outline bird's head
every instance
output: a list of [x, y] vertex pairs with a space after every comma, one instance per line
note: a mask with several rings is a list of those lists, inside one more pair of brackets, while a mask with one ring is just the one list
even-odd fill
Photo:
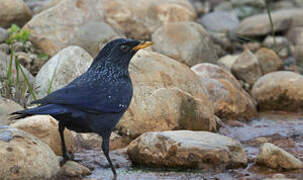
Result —
[[128, 68], [129, 63], [131, 59], [136, 53], [139, 50], [147, 47], [151, 45], [152, 45], [152, 43], [148, 41], [142, 42], [137, 40], [121, 38], [120, 39], [116, 39], [111, 41], [105, 45], [105, 46], [100, 52], [95, 59], [93, 64], [99, 62], [106, 61], [122, 68]]

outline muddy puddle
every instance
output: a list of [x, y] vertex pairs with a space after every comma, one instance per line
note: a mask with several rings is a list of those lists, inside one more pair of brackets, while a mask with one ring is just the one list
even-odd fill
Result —
[[[259, 180], [266, 178], [270, 178], [278, 174], [282, 174], [289, 178], [295, 178], [299, 180], [303, 180], [303, 170], [280, 172], [264, 167], [255, 166], [254, 161], [258, 152], [258, 147], [265, 142], [269, 142], [274, 144], [293, 154], [298, 158], [303, 161], [303, 115], [273, 112], [275, 113], [263, 113], [253, 120], [247, 123], [236, 122], [230, 123], [220, 129], [219, 133], [239, 140], [243, 145], [247, 153], [249, 161], [247, 168], [237, 169], [230, 169], [223, 172], [212, 172], [200, 170], [199, 171], [191, 170], [169, 169], [151, 169], [144, 167], [133, 167], [128, 157], [125, 149], [116, 150], [111, 152], [111, 156], [113, 160], [114, 164], [120, 164], [117, 169], [118, 175], [117, 179], [126, 180], [187, 180], [191, 179], [196, 180], [200, 179], [211, 180], [232, 180], [236, 179], [245, 180]], [[78, 180], [108, 180], [112, 179], [112, 172], [107, 166], [107, 161], [100, 150], [82, 150], [75, 155], [82, 164], [93, 170], [91, 175], [83, 178], [65, 178], [63, 179]]]

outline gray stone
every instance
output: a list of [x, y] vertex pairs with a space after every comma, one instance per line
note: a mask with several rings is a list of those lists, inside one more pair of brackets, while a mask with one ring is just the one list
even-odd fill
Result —
[[211, 31], [221, 32], [232, 31], [237, 28], [240, 23], [238, 18], [234, 13], [230, 12], [214, 11], [214, 12], [204, 15], [203, 17], [198, 20], [198, 22], [202, 24], [205, 28]]
[[[237, 30], [237, 34], [243, 36], [259, 36], [266, 35], [271, 33], [271, 27], [269, 19], [268, 21], [268, 17], [267, 13], [263, 13], [265, 14], [260, 14], [249, 17], [243, 20], [240, 24]], [[275, 32], [283, 31], [287, 30], [290, 26], [291, 22], [303, 15], [303, 10], [301, 9], [287, 9], [285, 10], [281, 10], [275, 11], [271, 13], [272, 18]]]
[[7, 30], [0, 27], [0, 43], [4, 42], [9, 36], [9, 32]]
[[133, 163], [143, 165], [161, 167], [178, 167], [187, 168], [210, 169], [214, 168], [224, 170], [227, 166], [236, 168], [247, 165], [247, 156], [241, 144], [237, 141], [231, 138], [214, 133], [199, 131], [189, 131], [182, 130], [178, 131], [149, 132], [142, 135], [132, 142], [128, 147], [127, 151]]
[[193, 22], [177, 22], [175, 23], [170, 23], [166, 24], [155, 31], [152, 36], [152, 41], [154, 42], [153, 49], [158, 52], [166, 55], [172, 58], [188, 65], [188, 66], [192, 66], [199, 63], [206, 62], [210, 62], [215, 63], [217, 59], [217, 53], [214, 49], [214, 45], [211, 38], [201, 25]]
[[86, 24], [93, 22], [104, 22], [104, 12], [103, 5], [102, 1], [98, 0], [87, 0], [83, 1], [79, 0], [62, 0], [50, 9], [43, 11], [35, 16], [27, 23], [23, 29], [25, 29], [31, 32], [30, 40], [37, 46], [43, 50], [47, 55], [53, 56], [62, 49], [72, 44], [70, 43], [80, 31], [81, 33], [81, 28], [85, 28]]

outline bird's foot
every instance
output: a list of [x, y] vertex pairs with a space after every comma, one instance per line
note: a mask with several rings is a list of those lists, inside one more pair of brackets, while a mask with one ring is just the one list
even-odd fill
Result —
[[60, 161], [60, 166], [63, 166], [67, 161], [72, 160], [73, 162], [74, 158], [74, 157], [71, 153], [67, 152], [63, 155], [63, 157]]

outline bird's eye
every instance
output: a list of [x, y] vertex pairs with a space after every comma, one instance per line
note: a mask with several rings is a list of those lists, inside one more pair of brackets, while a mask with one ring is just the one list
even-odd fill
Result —
[[123, 52], [127, 52], [129, 49], [129, 47], [125, 45], [121, 45], [120, 48]]

